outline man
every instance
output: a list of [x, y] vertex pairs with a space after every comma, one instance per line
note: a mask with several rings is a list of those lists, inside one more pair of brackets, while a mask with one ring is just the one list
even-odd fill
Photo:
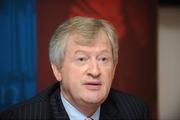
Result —
[[149, 119], [149, 114], [148, 109], [144, 103], [135, 97], [111, 89], [111, 86], [118, 61], [118, 41], [113, 27], [108, 22], [104, 20], [84, 17], [74, 17], [58, 27], [51, 39], [49, 47], [49, 56], [53, 72], [58, 82], [54, 85], [31, 99], [23, 103], [17, 105], [0, 114], [2, 119], [62, 119], [79, 120], [92, 119], [96, 120], [103, 119]]

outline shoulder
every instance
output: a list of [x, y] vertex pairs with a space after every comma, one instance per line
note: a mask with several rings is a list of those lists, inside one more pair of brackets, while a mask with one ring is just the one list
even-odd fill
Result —
[[116, 104], [115, 105], [128, 108], [128, 107], [131, 108], [138, 109], [136, 108], [141, 109], [147, 108], [147, 106], [145, 102], [141, 99], [137, 97], [121, 91], [119, 91], [112, 89], [109, 94], [109, 98], [108, 99], [114, 103], [112, 104]]
[[109, 94], [109, 99], [110, 99], [116, 103], [118, 104], [123, 103], [124, 105], [124, 103], [136, 105], [136, 104], [140, 104], [145, 105], [144, 101], [141, 99], [135, 96], [128, 94], [130, 93], [125, 93], [125, 92], [112, 89], [111, 90]]
[[49, 101], [50, 98], [59, 86], [58, 83], [55, 84], [49, 87], [35, 96], [25, 101], [18, 104], [14, 105], [8, 109], [0, 113], [0, 118], [9, 119], [14, 118], [12, 119], [16, 118], [20, 118], [18, 119], [24, 118], [28, 118], [34, 116], [34, 117], [38, 117], [40, 112], [43, 111], [43, 113], [48, 113], [49, 107], [50, 104]]
[[106, 101], [107, 102], [116, 109], [119, 113], [118, 115], [125, 118], [131, 118], [144, 119], [148, 119], [149, 117], [149, 111], [148, 107], [146, 103], [144, 103], [144, 101], [139, 98], [124, 92], [115, 90], [112, 89], [110, 92], [108, 97]]

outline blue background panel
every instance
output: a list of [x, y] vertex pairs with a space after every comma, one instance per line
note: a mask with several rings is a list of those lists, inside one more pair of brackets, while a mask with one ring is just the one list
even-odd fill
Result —
[[36, 93], [36, 82], [37, 78], [36, 61], [36, 11], [35, 0], [0, 0], [0, 111], [6, 109], [12, 105], [31, 97]]

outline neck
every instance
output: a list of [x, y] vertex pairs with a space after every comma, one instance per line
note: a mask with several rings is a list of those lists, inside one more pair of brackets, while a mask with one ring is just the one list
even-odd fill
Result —
[[88, 105], [83, 105], [79, 106], [81, 105], [77, 106], [79, 105], [76, 106], [74, 105], [76, 108], [77, 109], [82, 113], [88, 117], [90, 117], [95, 113], [99, 106], [97, 105], [93, 105], [95, 104], [91, 105], [90, 104]]
[[61, 92], [62, 94], [65, 99], [73, 106], [80, 112], [84, 114], [85, 116], [89, 117], [93, 115], [95, 113], [99, 106], [99, 104], [92, 104], [84, 102], [78, 102], [80, 101], [77, 102], [70, 99], [67, 99], [69, 98], [65, 95], [64, 95], [62, 91]]

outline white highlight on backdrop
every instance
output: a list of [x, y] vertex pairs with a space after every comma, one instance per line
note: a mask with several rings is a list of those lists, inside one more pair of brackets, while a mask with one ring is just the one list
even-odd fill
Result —
[[175, 120], [180, 119], [180, 8], [176, 7], [177, 6], [171, 7], [165, 7], [161, 6], [163, 7], [159, 7], [159, 12], [158, 18], [159, 16], [158, 23], [158, 47], [157, 45], [158, 51], [158, 97], [159, 119], [162, 120]]

